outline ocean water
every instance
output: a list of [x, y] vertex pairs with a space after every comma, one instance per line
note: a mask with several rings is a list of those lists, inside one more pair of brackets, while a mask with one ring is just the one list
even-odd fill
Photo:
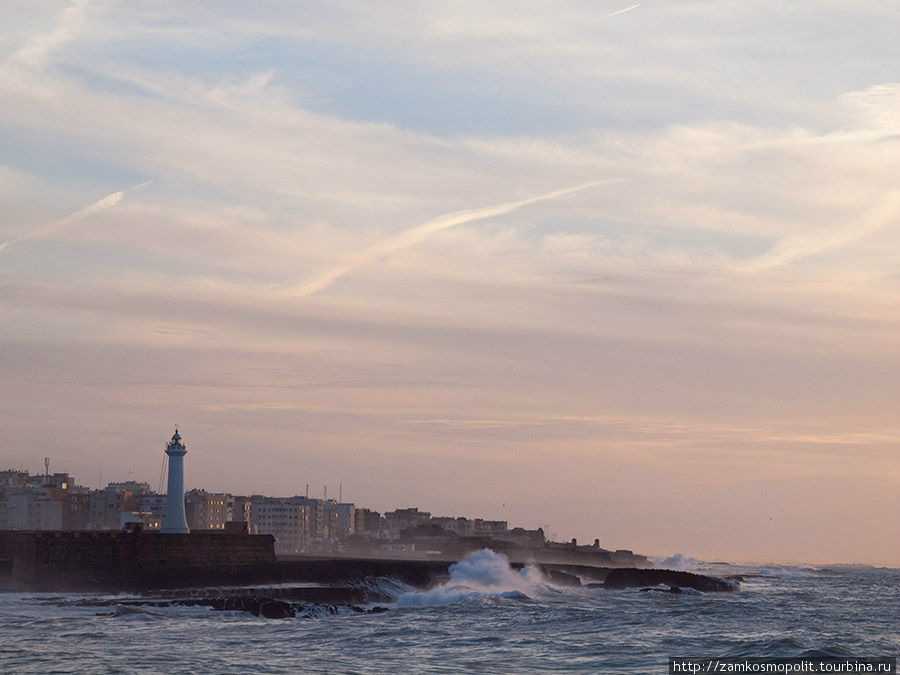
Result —
[[[896, 656], [900, 651], [900, 570], [863, 567], [771, 567], [707, 565], [681, 558], [667, 562], [707, 574], [748, 574], [737, 593], [685, 594], [561, 587], [547, 583], [536, 569], [512, 570], [502, 556], [484, 550], [457, 564], [449, 582], [423, 592], [387, 578], [366, 581], [390, 597], [387, 613], [367, 614], [310, 606], [303, 617], [273, 620], [237, 611], [217, 611], [201, 606], [129, 607], [116, 604], [139, 596], [13, 593], [0, 594], [0, 672], [133, 672], [388, 673], [667, 672], [668, 656]], [[108, 607], [88, 606], [85, 602], [110, 601]]]

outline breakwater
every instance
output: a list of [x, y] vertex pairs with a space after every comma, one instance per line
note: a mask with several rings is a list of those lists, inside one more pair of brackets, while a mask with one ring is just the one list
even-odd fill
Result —
[[[447, 579], [454, 561], [347, 558], [303, 558], [276, 560], [272, 535], [257, 535], [197, 532], [186, 534], [163, 534], [156, 532], [42, 532], [0, 531], [0, 588], [39, 591], [144, 591], [164, 589], [239, 586], [301, 582], [328, 585], [348, 585], [374, 578], [392, 578], [415, 587], [426, 588]], [[579, 587], [583, 583], [602, 582], [605, 588], [664, 584], [694, 588], [705, 592], [734, 590], [736, 585], [710, 577], [666, 570], [597, 567], [582, 565], [534, 564], [552, 584]], [[524, 565], [513, 563], [513, 569], [521, 569]]]
[[162, 587], [215, 578], [221, 574], [275, 561], [273, 538], [269, 535], [255, 535], [216, 533], [162, 534], [157, 532], [69, 531], [0, 531], [0, 584], [34, 590], [113, 590], [144, 587], [156, 583]]
[[184, 534], [166, 534], [146, 532], [0, 531], [0, 588], [40, 591], [132, 591], [211, 586], [241, 586], [265, 583], [281, 583], [298, 580], [322, 583], [348, 583], [372, 577], [390, 577], [415, 586], [424, 586], [445, 575], [451, 562], [439, 561], [342, 559], [320, 558], [275, 560], [273, 536], [199, 532]]

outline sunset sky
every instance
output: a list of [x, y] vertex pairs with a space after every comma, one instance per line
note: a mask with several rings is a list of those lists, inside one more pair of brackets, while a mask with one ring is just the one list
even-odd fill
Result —
[[0, 468], [68, 470], [83, 485], [128, 479], [158, 484], [164, 443], [177, 423], [186, 442], [185, 486], [238, 493], [330, 495], [380, 510], [416, 505], [437, 515], [480, 516], [652, 555], [716, 559], [900, 564], [900, 19], [900, 4], [860, 0], [770, 0], [434, 2], [234, 2], [4, 0], [0, 25]]

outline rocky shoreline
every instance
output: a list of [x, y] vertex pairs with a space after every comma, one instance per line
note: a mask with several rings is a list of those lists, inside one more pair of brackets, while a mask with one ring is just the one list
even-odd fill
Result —
[[[239, 611], [267, 619], [314, 618], [344, 614], [372, 614], [390, 611], [388, 606], [397, 598], [379, 589], [378, 578], [354, 579], [364, 585], [311, 585], [289, 586], [162, 589], [142, 597], [124, 598], [101, 598], [67, 601], [49, 598], [61, 606], [112, 608], [106, 612], [98, 611], [97, 616], [120, 616], [132, 614], [154, 614], [155, 610], [167, 607], [208, 607], [215, 611]], [[583, 583], [578, 576], [565, 571], [538, 566], [549, 582], [557, 586], [614, 589], [638, 587], [642, 590], [673, 593], [698, 592], [727, 592], [738, 590], [735, 582], [708, 576], [673, 570], [652, 570], [629, 568], [591, 568], [592, 577], [605, 576], [605, 581]]]
[[303, 618], [316, 618], [344, 613], [365, 614], [375, 614], [389, 611], [387, 607], [381, 606], [365, 607], [355, 604], [343, 602], [328, 603], [318, 602], [291, 602], [263, 595], [225, 595], [216, 597], [196, 598], [187, 597], [173, 600], [145, 599], [110, 600], [87, 600], [69, 604], [69, 606], [109, 607], [114, 609], [109, 612], [97, 612], [96, 616], [121, 616], [131, 614], [154, 614], [154, 609], [176, 606], [185, 607], [209, 607], [215, 611], [242, 611], [258, 617], [270, 619]]
[[609, 571], [602, 586], [607, 589], [620, 589], [634, 587], [648, 587], [666, 585], [671, 589], [682, 588], [690, 588], [704, 593], [711, 592], [732, 592], [738, 590], [738, 582], [715, 577], [682, 571], [662, 569], [649, 569], [617, 568]]
[[[214, 611], [236, 611], [267, 619], [320, 618], [325, 616], [375, 614], [389, 611], [402, 593], [411, 588], [428, 589], [448, 580], [450, 563], [416, 561], [320, 560], [286, 561], [254, 570], [243, 570], [243, 576], [255, 578], [245, 585], [231, 585], [220, 575], [215, 577], [216, 584], [189, 584], [189, 580], [197, 582], [198, 576], [181, 577], [178, 586], [161, 584], [159, 579], [133, 587], [134, 595], [123, 597], [101, 597], [69, 600], [62, 596], [41, 598], [42, 602], [64, 606], [95, 607], [97, 616], [116, 617], [139, 614], [156, 616], [163, 607], [207, 607]], [[601, 568], [574, 566], [535, 565], [550, 584], [560, 587], [599, 589], [639, 588], [643, 591], [678, 593], [730, 592], [739, 589], [736, 581], [674, 570], [630, 568]], [[100, 588], [80, 589], [122, 592], [121, 585]], [[54, 584], [46, 580], [35, 590], [46, 590]], [[60, 590], [72, 590], [70, 580]], [[514, 568], [523, 568], [523, 564], [513, 564]], [[206, 574], [203, 581], [211, 581]]]

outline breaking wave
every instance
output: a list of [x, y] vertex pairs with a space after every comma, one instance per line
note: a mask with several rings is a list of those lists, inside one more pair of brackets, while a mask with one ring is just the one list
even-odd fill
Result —
[[695, 558], [686, 556], [680, 553], [674, 555], [666, 558], [657, 558], [652, 561], [657, 568], [684, 571], [691, 571], [697, 569], [699, 565], [699, 561]]
[[359, 586], [376, 598], [382, 598], [385, 600], [394, 600], [408, 593], [415, 592], [416, 587], [394, 578], [388, 577], [370, 577], [360, 582]]
[[528, 566], [518, 571], [511, 567], [508, 558], [489, 549], [483, 549], [470, 555], [449, 567], [450, 580], [429, 590], [404, 592], [397, 599], [397, 606], [402, 607], [422, 607], [447, 605], [462, 601], [490, 597], [497, 597], [513, 599], [530, 599], [552, 590], [552, 586], [536, 567]]

